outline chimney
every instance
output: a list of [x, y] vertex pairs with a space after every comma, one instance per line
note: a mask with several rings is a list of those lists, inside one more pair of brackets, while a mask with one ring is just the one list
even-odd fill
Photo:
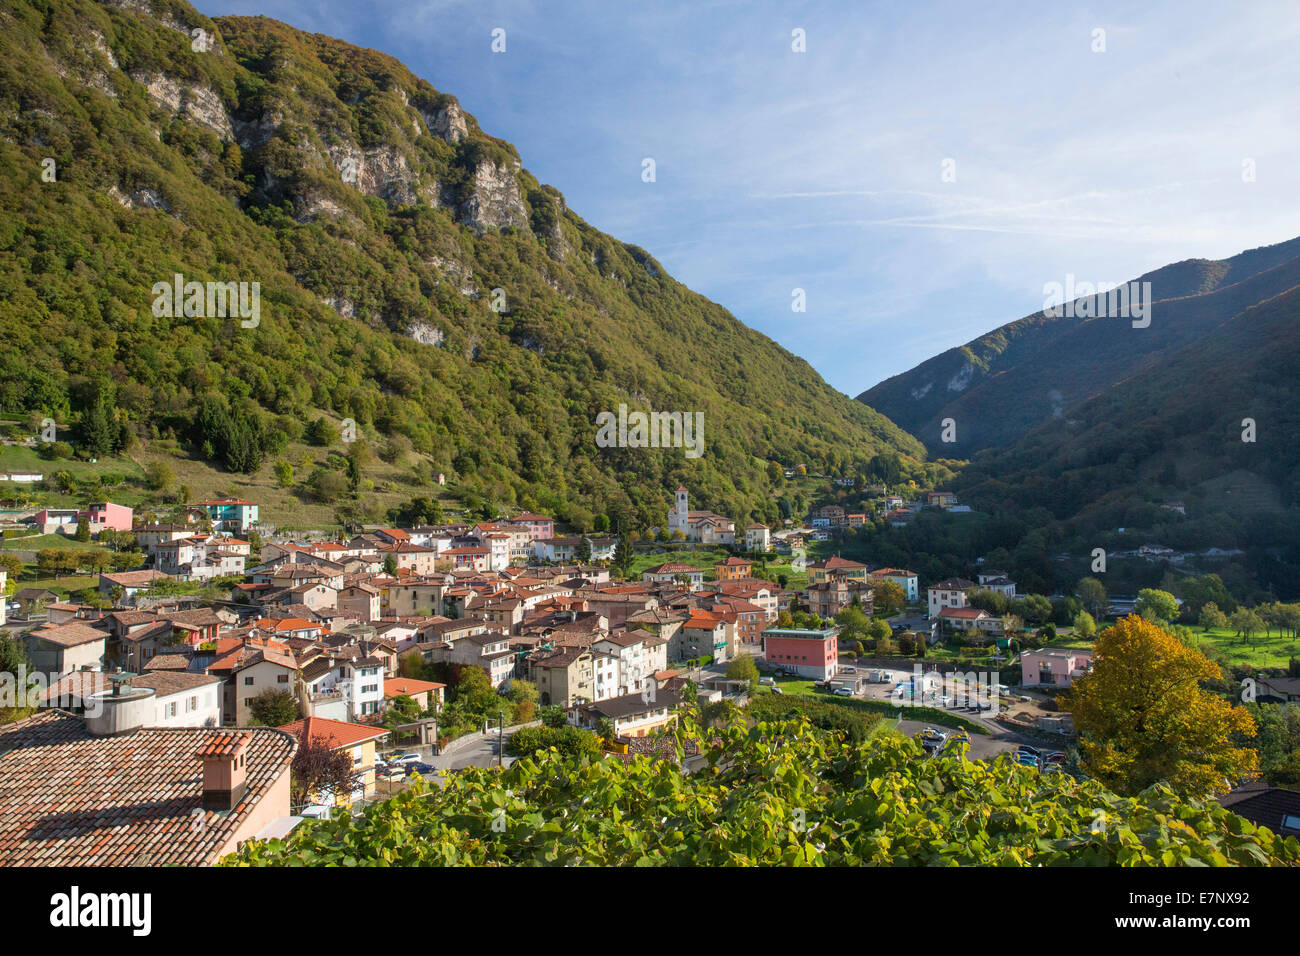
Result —
[[251, 734], [245, 731], [235, 732], [221, 732], [214, 735], [196, 754], [202, 763], [203, 773], [202, 805], [204, 810], [223, 812], [231, 811], [236, 807], [246, 791], [246, 772], [247, 746], [251, 739]]

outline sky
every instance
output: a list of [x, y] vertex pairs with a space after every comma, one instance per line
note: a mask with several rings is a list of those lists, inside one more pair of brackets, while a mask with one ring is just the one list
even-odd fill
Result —
[[[1136, 4], [768, 2], [563, 0], [203, 0], [195, 5], [206, 15], [264, 15], [393, 55], [441, 91], [454, 94], [487, 133], [514, 143], [531, 173], [562, 191], [570, 209], [601, 230], [649, 251], [679, 280], [808, 361], [832, 386], [850, 395], [1043, 306], [1048, 283], [1121, 282], [1183, 258], [1221, 258], [1300, 235], [1300, 6], [1294, 3], [1221, 4], [1189, 0]], [[504, 52], [492, 51], [494, 30], [504, 30]], [[654, 159], [654, 181], [643, 178], [646, 158]]]

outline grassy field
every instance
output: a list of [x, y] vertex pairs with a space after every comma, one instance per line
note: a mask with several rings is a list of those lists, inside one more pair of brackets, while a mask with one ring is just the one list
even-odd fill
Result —
[[[671, 562], [688, 564], [705, 572], [705, 581], [712, 579], [714, 565], [732, 554], [727, 548], [695, 548], [683, 547], [670, 543], [659, 545], [638, 545], [629, 572], [629, 577], [637, 578], [648, 568]], [[756, 577], [762, 576], [769, 580], [776, 581], [779, 574], [787, 575], [787, 586], [791, 588], [803, 588], [807, 582], [807, 571], [795, 571], [787, 556], [772, 555], [767, 562], [765, 572], [762, 565], [755, 565], [753, 573]]]
[[66, 596], [72, 592], [98, 586], [99, 580], [98, 575], [71, 575], [59, 577], [37, 576], [34, 567], [28, 566], [18, 580], [16, 590], [27, 588], [43, 588]]
[[7, 538], [0, 541], [0, 549], [11, 551], [38, 551], [44, 549], [88, 550], [93, 550], [101, 547], [93, 540], [84, 542], [78, 541], [73, 537], [59, 534], [43, 534], [16, 538]]
[[[337, 529], [334, 503], [319, 503], [303, 493], [301, 486], [315, 468], [326, 463], [331, 451], [341, 452], [344, 447], [340, 442], [333, 449], [292, 442], [283, 455], [267, 459], [258, 471], [248, 475], [225, 472], [191, 456], [185, 446], [176, 440], [162, 439], [138, 443], [127, 458], [106, 458], [94, 463], [71, 460], [43, 460], [32, 448], [0, 445], [0, 470], [33, 470], [48, 476], [64, 470], [80, 483], [110, 474], [126, 480], [103, 490], [102, 497], [164, 520], [172, 507], [163, 495], [144, 486], [145, 469], [154, 461], [166, 461], [176, 478], [168, 491], [173, 498], [184, 487], [189, 501], [198, 501], [227, 494], [259, 502], [262, 521], [285, 530]], [[419, 480], [414, 468], [423, 457], [411, 452], [402, 462], [390, 464], [375, 456], [363, 470], [363, 480], [373, 483], [371, 488], [362, 485], [361, 500], [381, 512], [421, 495], [440, 500], [447, 511], [460, 508], [451, 488]], [[29, 504], [35, 507], [77, 507], [84, 496], [78, 492], [68, 495], [22, 486]], [[273, 468], [279, 459], [293, 465], [295, 485], [289, 488], [280, 487]], [[9, 501], [0, 492], [0, 502]]]
[[[1300, 657], [1300, 640], [1290, 635], [1283, 634], [1275, 630], [1266, 634], [1258, 633], [1244, 640], [1229, 629], [1213, 629], [1209, 631], [1194, 625], [1189, 628], [1200, 642], [1209, 647], [1214, 655], [1230, 665], [1242, 664], [1260, 668], [1285, 668], [1292, 657]], [[1066, 629], [1049, 646], [1053, 648], [1072, 649], [1091, 649], [1093, 641], [1075, 637]]]
[[1293, 636], [1274, 631], [1267, 634], [1258, 633], [1244, 640], [1228, 629], [1215, 629], [1207, 631], [1198, 626], [1191, 628], [1203, 643], [1208, 645], [1229, 664], [1246, 664], [1260, 668], [1285, 668], [1292, 657], [1300, 657], [1300, 640]]

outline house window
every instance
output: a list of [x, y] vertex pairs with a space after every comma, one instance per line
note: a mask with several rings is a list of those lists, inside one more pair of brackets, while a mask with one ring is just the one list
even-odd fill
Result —
[[246, 676], [244, 679], [245, 686], [250, 686], [254, 685], [255, 678], [251, 676]]

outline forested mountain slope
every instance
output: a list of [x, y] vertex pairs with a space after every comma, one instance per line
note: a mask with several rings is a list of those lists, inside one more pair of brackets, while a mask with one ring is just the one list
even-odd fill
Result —
[[[457, 103], [390, 57], [264, 18], [207, 18], [174, 0], [20, 0], [0, 11], [0, 418], [52, 416], [100, 453], [159, 436], [233, 471], [260, 471], [316, 417], [355, 418], [366, 440], [449, 476], [462, 492], [566, 515], [575, 507], [661, 522], [673, 487], [685, 481], [697, 506], [775, 521], [768, 460], [859, 474], [875, 459], [896, 459], [905, 474], [939, 473], [919, 443], [878, 413], [830, 388], [806, 363], [668, 276], [649, 253], [600, 233], [567, 208], [561, 193], [530, 176], [512, 145], [488, 135]], [[594, 418], [624, 402], [633, 408], [704, 413], [704, 455], [690, 460], [678, 449], [598, 449]], [[260, 283], [260, 320], [156, 315], [154, 285], [186, 280]]]

